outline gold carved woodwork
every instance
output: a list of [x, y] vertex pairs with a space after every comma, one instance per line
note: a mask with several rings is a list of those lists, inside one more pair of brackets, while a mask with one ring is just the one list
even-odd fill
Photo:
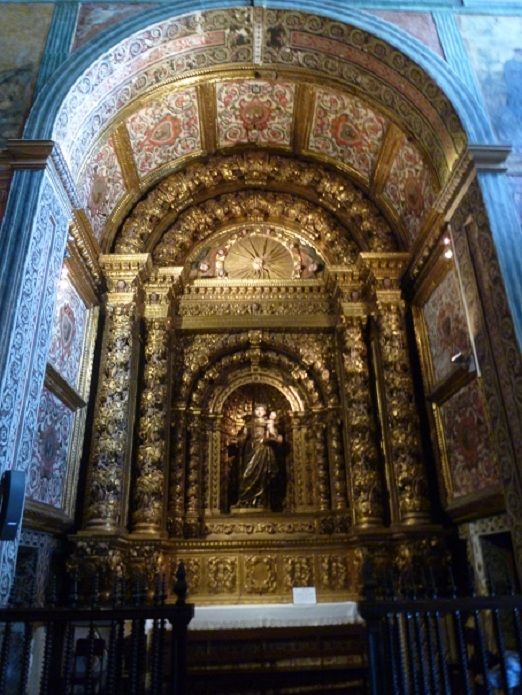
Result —
[[294, 244], [300, 240], [318, 250], [328, 263], [341, 264], [351, 264], [355, 262], [358, 250], [357, 245], [350, 239], [337, 219], [317, 204], [289, 193], [275, 193], [268, 191], [238, 191], [207, 200], [184, 211], [178, 218], [161, 236], [153, 251], [154, 261], [160, 265], [183, 265], [194, 252], [204, 244], [222, 245], [224, 237], [230, 234], [230, 229], [252, 225], [261, 229], [267, 225], [272, 228], [271, 235], [289, 239]]
[[379, 458], [373, 414], [368, 356], [365, 338], [366, 314], [361, 314], [343, 315], [340, 333], [342, 365], [344, 369], [345, 403], [349, 432], [351, 460], [351, 479], [354, 523], [356, 527], [378, 526], [383, 524], [384, 518], [382, 481], [379, 469]]
[[277, 581], [276, 558], [273, 556], [261, 556], [256, 555], [245, 558], [245, 591], [250, 594], [268, 594], [275, 593], [277, 589]]
[[155, 187], [144, 200], [138, 203], [125, 222], [116, 243], [116, 253], [140, 253], [156, 244], [159, 236], [169, 225], [173, 224], [177, 215], [188, 208], [209, 197], [208, 191], [212, 191], [213, 196], [223, 193], [232, 186], [236, 188], [271, 188], [313, 199], [336, 217], [348, 229], [360, 249], [376, 251], [390, 251], [397, 248], [397, 242], [387, 222], [370, 200], [346, 177], [332, 171], [324, 166], [257, 151], [248, 151], [232, 155], [211, 157], [208, 161], [188, 165], [185, 169], [170, 175]]
[[314, 585], [314, 578], [313, 559], [309, 557], [305, 556], [303, 557], [289, 557], [284, 559], [284, 585], [290, 590], [295, 587], [309, 587]]
[[390, 440], [391, 465], [401, 518], [404, 523], [415, 523], [429, 520], [430, 508], [426, 475], [424, 467], [418, 417], [408, 352], [405, 322], [405, 306], [398, 293], [394, 300], [388, 291], [384, 300], [378, 300], [379, 314], [380, 343], [382, 356], [388, 432]]
[[165, 473], [166, 435], [169, 389], [168, 381], [169, 369], [170, 325], [169, 311], [171, 302], [172, 288], [178, 277], [177, 271], [165, 268], [155, 272], [144, 288], [145, 301], [144, 312], [145, 336], [143, 382], [140, 395], [138, 432], [139, 442], [136, 465], [134, 492], [134, 504], [132, 518], [134, 532], [142, 534], [157, 534], [163, 531], [165, 489]]
[[235, 592], [237, 586], [238, 576], [238, 565], [237, 558], [219, 557], [215, 558], [209, 558], [207, 566], [207, 583], [210, 594], [226, 593], [230, 594]]
[[135, 358], [135, 344], [134, 329], [141, 281], [150, 267], [150, 257], [146, 255], [127, 256], [101, 256], [101, 263], [105, 273], [108, 289], [102, 363], [98, 382], [97, 405], [93, 428], [93, 435], [87, 482], [87, 493], [84, 521], [87, 529], [99, 528], [108, 531], [118, 530], [125, 522], [128, 478], [127, 471], [132, 437], [130, 427], [132, 422], [131, 413], [133, 390], [131, 380]]
[[145, 360], [142, 391], [140, 397], [139, 444], [137, 460], [134, 496], [133, 531], [137, 533], [157, 534], [162, 530], [165, 476], [166, 423], [168, 384], [167, 385], [169, 331], [168, 320], [153, 318], [145, 320], [145, 347], [144, 352]]
[[323, 588], [333, 591], [346, 589], [348, 585], [348, 567], [346, 556], [329, 555], [320, 558], [321, 582]]

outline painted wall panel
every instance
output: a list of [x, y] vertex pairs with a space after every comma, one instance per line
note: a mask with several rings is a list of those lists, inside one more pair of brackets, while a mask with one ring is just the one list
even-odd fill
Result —
[[57, 370], [72, 386], [77, 387], [80, 373], [80, 366], [87, 313], [87, 308], [68, 278], [62, 278], [59, 283], [53, 323], [53, 333], [49, 355], [49, 360]]
[[36, 78], [53, 12], [53, 4], [37, 4], [1, 4], [0, 42], [0, 139], [20, 137], [24, 121], [30, 107]]
[[67, 469], [67, 459], [74, 414], [58, 397], [44, 387], [38, 411], [37, 427], [29, 471], [26, 492], [30, 499], [47, 504], [57, 508], [61, 508]]

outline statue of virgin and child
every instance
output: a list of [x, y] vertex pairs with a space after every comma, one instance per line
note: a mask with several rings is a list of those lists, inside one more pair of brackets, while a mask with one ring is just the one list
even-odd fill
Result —
[[246, 509], [269, 510], [271, 485], [280, 472], [280, 465], [283, 442], [283, 436], [279, 433], [277, 425], [277, 414], [274, 410], [267, 415], [267, 408], [263, 405], [257, 405], [249, 423], [245, 424], [238, 436], [239, 464], [238, 502], [232, 509]]

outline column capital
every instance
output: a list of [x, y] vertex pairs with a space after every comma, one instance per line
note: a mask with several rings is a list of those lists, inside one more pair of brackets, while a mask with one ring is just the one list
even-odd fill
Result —
[[363, 267], [366, 267], [375, 280], [375, 284], [376, 292], [394, 290], [399, 289], [399, 284], [410, 258], [410, 254], [405, 252], [364, 252], [360, 254], [360, 261]]
[[176, 292], [176, 286], [178, 282], [182, 271], [182, 267], [161, 267], [163, 268], [154, 269], [144, 285], [145, 302], [144, 311], [144, 317], [147, 319], [167, 319], [170, 313], [170, 308], [172, 299]]
[[150, 273], [152, 268], [151, 254], [105, 254], [100, 256], [100, 263], [104, 273], [109, 293], [110, 304], [128, 303], [134, 300], [137, 289], [141, 286]]

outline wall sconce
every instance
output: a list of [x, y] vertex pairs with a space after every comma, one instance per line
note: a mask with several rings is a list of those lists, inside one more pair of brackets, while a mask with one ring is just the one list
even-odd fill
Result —
[[475, 360], [473, 354], [467, 354], [460, 352], [456, 352], [450, 359], [452, 364], [465, 369], [471, 373], [476, 371], [476, 365]]

